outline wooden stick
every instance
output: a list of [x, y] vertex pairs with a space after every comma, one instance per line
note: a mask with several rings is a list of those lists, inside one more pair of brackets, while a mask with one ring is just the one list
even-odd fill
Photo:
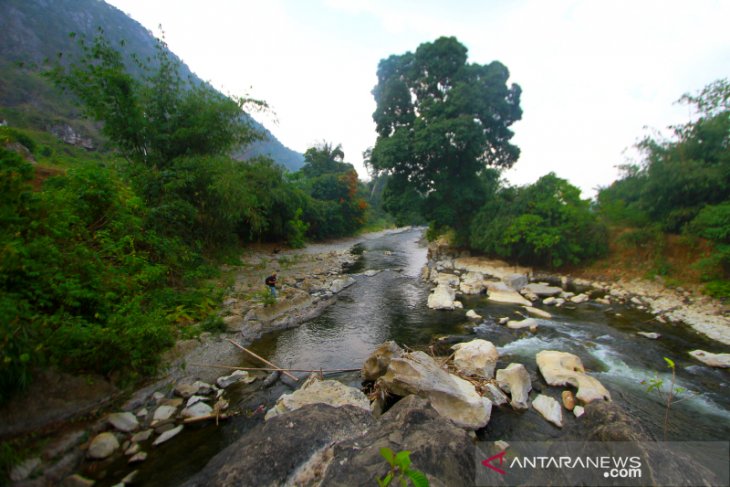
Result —
[[261, 371], [277, 371], [300, 372], [306, 372], [310, 373], [323, 371], [325, 373], [353, 372], [362, 370], [361, 368], [343, 369], [297, 369], [289, 368], [285, 369], [277, 368], [253, 367], [243, 367], [229, 366], [210, 364], [195, 363], [191, 362], [190, 365], [204, 367], [219, 368], [229, 370]]
[[249, 354], [263, 362], [268, 365], [280, 371], [285, 375], [292, 379], [296, 382], [298, 382], [298, 378], [274, 364], [244, 347], [238, 343], [231, 339], [225, 339], [243, 351]]

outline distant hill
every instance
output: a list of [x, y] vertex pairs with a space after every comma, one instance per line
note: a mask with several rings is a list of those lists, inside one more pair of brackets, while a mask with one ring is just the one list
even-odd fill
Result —
[[[154, 58], [156, 40], [152, 33], [118, 9], [100, 0], [0, 0], [0, 118], [12, 125], [51, 132], [70, 143], [91, 148], [103, 148], [104, 142], [97, 125], [82, 118], [79, 108], [66, 96], [57, 90], [39, 74], [47, 60], [65, 59], [78, 52], [77, 42], [68, 34], [73, 33], [91, 38], [101, 29], [114, 46], [124, 42], [124, 52], [144, 60]], [[246, 158], [258, 155], [267, 155], [293, 172], [303, 166], [303, 155], [286, 147], [258, 122], [251, 120], [252, 124], [265, 134], [265, 139], [235, 153], [233, 157]], [[182, 75], [203, 82], [181, 61]]]

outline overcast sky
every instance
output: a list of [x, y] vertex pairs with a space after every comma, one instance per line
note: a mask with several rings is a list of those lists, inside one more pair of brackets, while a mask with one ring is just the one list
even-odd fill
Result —
[[724, 0], [662, 1], [590, 1], [381, 0], [107, 0], [158, 35], [161, 23], [170, 48], [186, 62], [195, 73], [226, 93], [262, 98], [272, 106], [276, 116], [257, 117], [287, 146], [302, 153], [320, 140], [343, 144], [347, 162], [353, 162], [363, 178], [362, 152], [375, 143], [372, 93], [379, 59], [417, 49], [419, 44], [444, 36], [456, 36], [469, 50], [469, 62], [485, 64], [498, 59], [510, 69], [511, 81], [522, 86], [523, 119], [513, 126], [515, 143], [522, 149], [520, 160], [505, 176], [515, 184], [531, 183], [550, 170], [583, 189], [584, 197], [593, 196], [595, 187], [609, 185], [618, 175], [615, 166], [628, 160], [625, 151], [647, 132], [645, 127], [660, 129], [689, 119], [689, 108], [673, 104], [684, 92], [696, 92], [711, 81], [730, 76], [730, 2]]

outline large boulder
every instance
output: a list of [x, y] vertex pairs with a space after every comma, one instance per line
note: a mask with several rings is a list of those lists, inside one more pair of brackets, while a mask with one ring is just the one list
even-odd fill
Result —
[[316, 483], [315, 479], [322, 474], [321, 470], [307, 468], [311, 465], [318, 465], [332, 458], [332, 445], [351, 438], [359, 438], [375, 425], [370, 413], [358, 407], [346, 406], [337, 408], [324, 404], [310, 404], [292, 412], [277, 416], [257, 426], [212, 458], [200, 472], [183, 485], [190, 487], [247, 485], [266, 486], [297, 485], [310, 485]]
[[528, 275], [532, 272], [529, 268], [511, 265], [503, 261], [488, 259], [481, 257], [460, 257], [454, 260], [454, 268], [466, 272], [477, 272], [501, 280], [517, 274]]
[[455, 344], [451, 348], [455, 351], [453, 363], [459, 371], [467, 375], [476, 376], [483, 379], [492, 379], [499, 356], [497, 349], [491, 342], [481, 339], [476, 339], [469, 342]]
[[376, 479], [383, 478], [389, 468], [380, 454], [380, 448], [387, 447], [394, 451], [408, 450], [414, 468], [424, 473], [429, 479], [431, 485], [457, 486], [462, 485], [472, 485], [474, 477], [474, 445], [467, 432], [442, 419], [425, 399], [410, 395], [400, 401], [381, 417], [377, 425], [369, 431], [365, 437], [349, 439], [335, 446], [333, 456], [320, 485], [335, 486], [376, 485]]
[[531, 302], [525, 298], [516, 291], [512, 289], [502, 282], [490, 282], [487, 287], [488, 297], [489, 300], [494, 302], [512, 304], [516, 304], [526, 306], [531, 306]]
[[475, 272], [469, 272], [462, 276], [459, 286], [460, 291], [464, 294], [471, 295], [484, 293], [483, 292], [487, 289], [484, 281], [484, 277], [481, 273]]
[[457, 425], [467, 429], [475, 430], [484, 427], [490, 419], [492, 404], [490, 400], [479, 395], [472, 384], [443, 370], [433, 358], [423, 352], [417, 351], [400, 358], [391, 360], [387, 373], [380, 378], [377, 383], [386, 391], [392, 394], [404, 397], [410, 394], [414, 394], [429, 400], [436, 411], [444, 417], [452, 421]]
[[427, 302], [427, 306], [432, 309], [443, 310], [451, 310], [455, 309], [454, 301], [456, 296], [454, 290], [448, 286], [443, 284], [437, 285], [429, 296]]
[[370, 411], [370, 402], [363, 392], [358, 389], [348, 386], [334, 380], [319, 380], [313, 375], [297, 390], [290, 394], [284, 394], [277, 401], [274, 407], [267, 412], [265, 418], [267, 420], [284, 413], [296, 410], [306, 405], [319, 403], [328, 404], [336, 407], [345, 405], [349, 405]]
[[392, 358], [400, 358], [404, 352], [394, 341], [387, 341], [379, 346], [366, 360], [363, 365], [361, 373], [363, 380], [368, 381], [375, 381], [386, 372]]
[[598, 380], [586, 374], [582, 363], [579, 357], [570, 353], [550, 350], [537, 352], [536, 359], [538, 367], [546, 382], [552, 386], [562, 386], [571, 385], [577, 388], [576, 398], [585, 404], [595, 400], [611, 400], [610, 394]]
[[511, 394], [511, 400], [510, 404], [513, 409], [524, 410], [529, 408], [529, 393], [532, 388], [531, 382], [528, 371], [522, 364], [516, 363], [511, 363], [504, 369], [498, 370], [496, 374], [496, 380], [499, 387], [504, 391]]

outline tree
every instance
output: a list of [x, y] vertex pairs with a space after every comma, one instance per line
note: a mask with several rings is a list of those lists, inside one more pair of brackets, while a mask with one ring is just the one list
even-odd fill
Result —
[[488, 166], [510, 168], [519, 157], [519, 149], [509, 142], [514, 134], [509, 127], [521, 118], [520, 100], [521, 88], [515, 84], [508, 86], [509, 73], [506, 67], [497, 61], [484, 65], [467, 63], [467, 49], [455, 37], [442, 37], [433, 42], [420, 45], [415, 53], [408, 52], [381, 60], [377, 72], [378, 82], [373, 91], [377, 106], [373, 115], [378, 136], [369, 161], [375, 169], [400, 176], [396, 181], [405, 182], [426, 197], [424, 208], [427, 218], [438, 226], [451, 226], [464, 235], [467, 231], [471, 213], [483, 203], [482, 189], [476, 176]]

